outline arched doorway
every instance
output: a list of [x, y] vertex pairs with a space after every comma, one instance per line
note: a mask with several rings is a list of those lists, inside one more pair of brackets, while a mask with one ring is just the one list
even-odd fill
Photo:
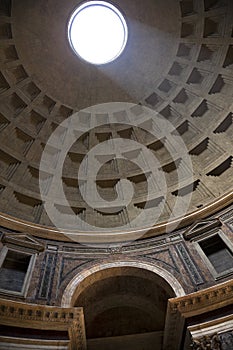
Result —
[[[172, 275], [162, 269], [153, 267], [147, 264], [123, 262], [115, 262], [115, 263], [96, 266], [75, 277], [67, 288], [63, 296], [63, 306], [67, 306], [68, 300], [71, 306], [84, 307], [84, 312], [88, 350], [113, 350], [117, 349], [126, 350], [147, 350], [162, 349], [163, 335], [166, 317], [167, 303], [168, 299], [178, 295], [180, 296], [184, 294], [182, 288]], [[152, 269], [158, 269], [156, 272]]]

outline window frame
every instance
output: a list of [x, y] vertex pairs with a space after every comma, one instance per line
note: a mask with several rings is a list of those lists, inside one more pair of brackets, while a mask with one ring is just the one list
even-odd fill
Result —
[[17, 291], [4, 289], [0, 287], [0, 293], [2, 294], [19, 296], [20, 297], [26, 297], [30, 283], [30, 282], [35, 264], [36, 256], [36, 254], [28, 251], [23, 250], [13, 247], [11, 247], [4, 245], [1, 250], [0, 253], [0, 268], [1, 268], [9, 251], [14, 252], [16, 252], [30, 256], [30, 260], [28, 266], [24, 279], [21, 291]]
[[233, 245], [229, 239], [221, 230], [217, 229], [201, 236], [197, 237], [193, 241], [195, 245], [196, 249], [209, 270], [215, 279], [216, 281], [223, 278], [227, 277], [233, 274], [233, 266], [232, 268], [220, 273], [217, 272], [207, 256], [204, 251], [201, 247], [200, 243], [215, 236], [219, 236], [219, 237], [227, 247], [233, 256]]

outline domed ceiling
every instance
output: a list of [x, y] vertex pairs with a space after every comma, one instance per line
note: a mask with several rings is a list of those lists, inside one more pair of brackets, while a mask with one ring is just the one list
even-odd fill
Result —
[[101, 234], [111, 240], [122, 240], [121, 232], [126, 232], [128, 239], [165, 232], [210, 214], [232, 201], [233, 107], [233, 5], [232, 0], [133, 0], [116, 0], [112, 2], [123, 14], [128, 24], [129, 36], [125, 50], [119, 58], [109, 64], [97, 66], [85, 62], [75, 55], [69, 45], [67, 34], [68, 21], [73, 11], [81, 2], [72, 0], [61, 1], [49, 0], [28, 1], [3, 0], [0, 5], [0, 197], [1, 222], [7, 226], [27, 230], [38, 235], [65, 239], [58, 231], [78, 234], [84, 241], [97, 237], [95, 241], [101, 239]]

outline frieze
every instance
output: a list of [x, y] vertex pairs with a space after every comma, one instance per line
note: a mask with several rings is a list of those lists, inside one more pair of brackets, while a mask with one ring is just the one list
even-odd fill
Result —
[[169, 244], [171, 245], [179, 241], [183, 241], [182, 233], [176, 233], [161, 239], [162, 238], [154, 238], [146, 239], [142, 241], [137, 241], [130, 243], [123, 244], [118, 246], [111, 245], [105, 248], [101, 247], [94, 247], [83, 245], [74, 245], [72, 246], [64, 244], [59, 250], [59, 252], [69, 253], [82, 255], [87, 257], [91, 255], [98, 256], [102, 257], [107, 255], [124, 254], [136, 254], [134, 255], [140, 254], [143, 252], [151, 251], [155, 249], [159, 249]]
[[232, 218], [233, 216], [233, 208], [232, 208], [226, 212], [218, 217], [220, 218], [220, 219], [224, 221]]

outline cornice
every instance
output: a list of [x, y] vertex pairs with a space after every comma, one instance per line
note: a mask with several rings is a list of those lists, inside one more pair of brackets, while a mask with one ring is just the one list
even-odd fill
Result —
[[195, 316], [202, 315], [208, 312], [220, 309], [233, 303], [233, 280], [231, 280], [220, 284], [182, 297], [170, 299], [168, 302], [167, 315], [165, 327], [164, 344], [164, 349], [169, 350], [179, 350], [180, 348], [181, 340], [184, 329], [185, 321], [190, 318]]
[[109, 233], [105, 234], [98, 233], [95, 239], [94, 233], [86, 232], [70, 232], [56, 229], [56, 228], [44, 226], [25, 221], [6, 214], [0, 213], [0, 225], [10, 229], [28, 233], [36, 237], [52, 240], [67, 242], [71, 241], [86, 244], [117, 243], [124, 241], [131, 241], [138, 238], [141, 232], [141, 238], [149, 238], [173, 231], [176, 228], [181, 228], [192, 224], [196, 221], [201, 220], [225, 208], [233, 202], [233, 191], [202, 208], [186, 215], [182, 220], [179, 218], [170, 222], [166, 222], [160, 223], [150, 228], [143, 228], [140, 230], [125, 232], [124, 236], [122, 233], [118, 236], [118, 231], [110, 231]]
[[189, 318], [198, 315], [224, 307], [233, 303], [233, 280], [231, 280], [226, 282], [188, 295], [180, 298], [169, 299], [169, 305], [171, 312], [178, 312], [185, 318]]
[[67, 330], [70, 337], [70, 345], [69, 350], [86, 350], [86, 342], [83, 309], [81, 308], [64, 308], [49, 306], [22, 303], [3, 299], [0, 299], [0, 324], [10, 326], [26, 328], [58, 330]]

